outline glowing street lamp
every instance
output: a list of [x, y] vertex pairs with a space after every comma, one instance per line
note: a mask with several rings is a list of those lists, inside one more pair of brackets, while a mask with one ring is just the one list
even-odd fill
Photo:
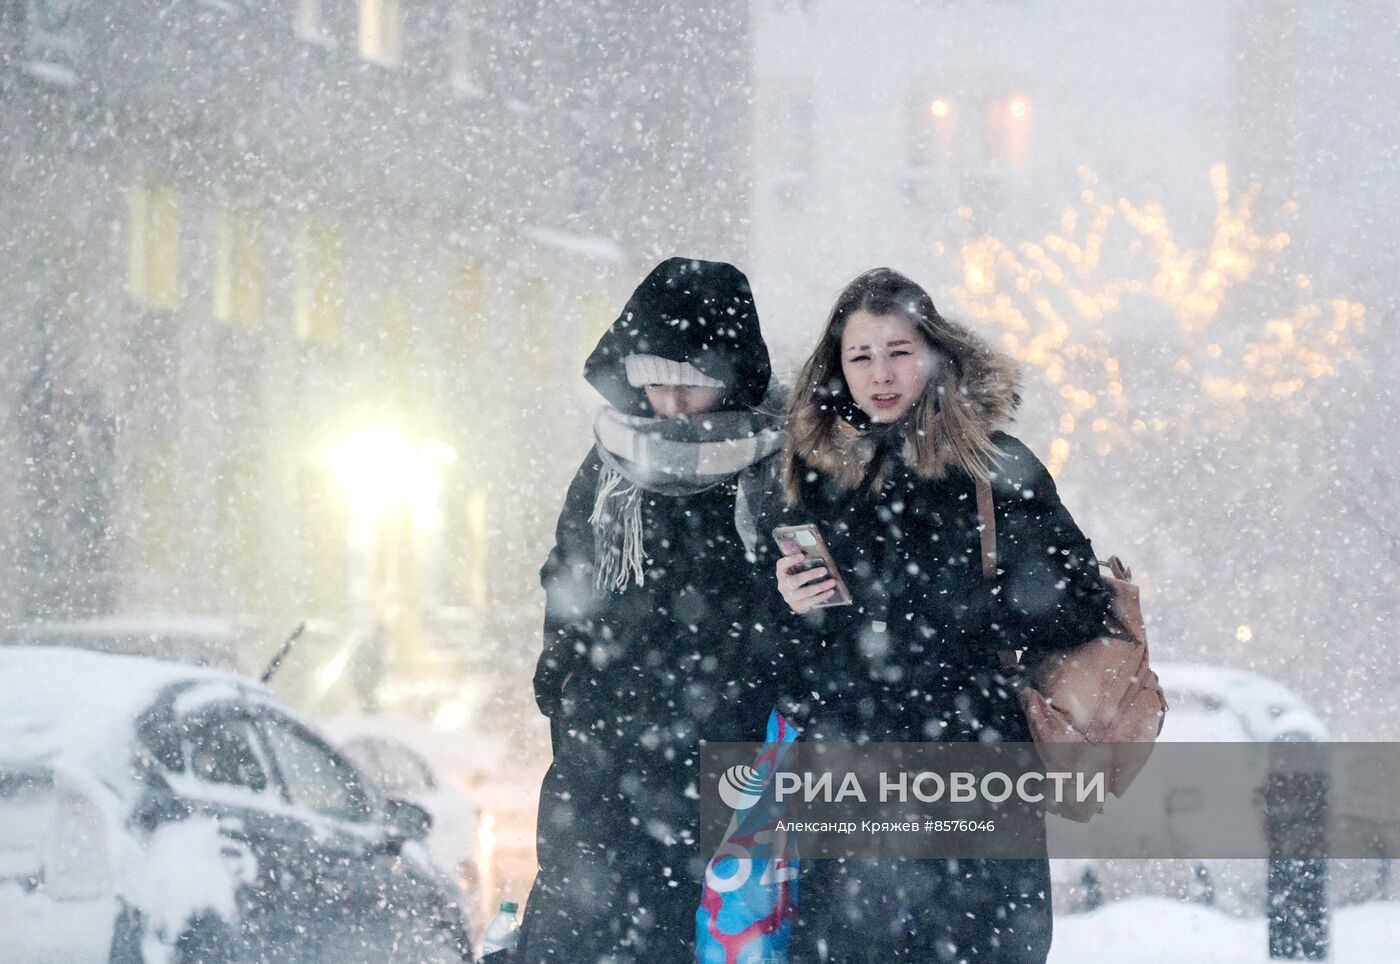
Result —
[[[373, 639], [378, 621], [372, 589], [371, 562], [377, 534], [386, 515], [403, 510], [410, 521], [416, 554], [414, 570], [436, 571], [437, 538], [442, 522], [441, 494], [443, 469], [457, 461], [457, 453], [450, 446], [435, 440], [416, 441], [392, 425], [373, 425], [347, 435], [332, 446], [325, 459], [345, 493], [348, 509], [348, 588], [351, 627], [362, 640]], [[402, 620], [394, 639], [401, 654], [412, 650], [420, 590], [405, 593], [415, 604], [406, 609], [396, 605], [397, 599], [385, 601], [388, 612], [399, 611]], [[395, 596], [403, 591], [396, 584], [390, 587]]]
[[382, 517], [391, 510], [406, 506], [416, 524], [427, 529], [436, 529], [441, 523], [441, 469], [456, 462], [458, 453], [445, 443], [428, 440], [415, 445], [404, 433], [390, 426], [372, 426], [344, 438], [332, 448], [327, 460], [345, 492], [351, 512], [352, 539], [363, 544], [371, 542]]

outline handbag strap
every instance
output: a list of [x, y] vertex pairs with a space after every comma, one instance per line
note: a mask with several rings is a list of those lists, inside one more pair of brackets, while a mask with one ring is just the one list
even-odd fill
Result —
[[[979, 476], [975, 478], [977, 509], [979, 518], [982, 570], [984, 578], [990, 581], [995, 581], [997, 560], [995, 511], [992, 488], [988, 480]], [[1003, 669], [1019, 669], [1020, 665], [1018, 653], [1012, 649], [999, 650], [1000, 659]]]
[[[1103, 740], [1113, 716], [1134, 686], [1138, 684], [1146, 668], [1147, 650], [1144, 642], [1142, 653], [1132, 670], [1118, 673], [1106, 686], [1100, 697], [1086, 735], [1090, 742], [1096, 743]], [[982, 569], [985, 578], [994, 580], [996, 572], [996, 533], [993, 494], [990, 483], [986, 479], [976, 478], [978, 512], [981, 532]], [[1128, 581], [1132, 574], [1117, 556], [1099, 565], [1109, 568], [1115, 578]], [[999, 651], [1003, 669], [1022, 669], [1016, 651], [1008, 649]]]
[[996, 576], [996, 526], [992, 488], [989, 481], [981, 477], [975, 478], [977, 506], [980, 524], [982, 568], [984, 578], [991, 580]]

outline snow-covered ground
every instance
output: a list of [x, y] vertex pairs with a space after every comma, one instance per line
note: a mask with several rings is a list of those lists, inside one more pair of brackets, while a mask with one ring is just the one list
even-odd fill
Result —
[[[1086, 961], [1120, 961], [1138, 964], [1173, 964], [1210, 961], [1216, 964], [1264, 964], [1269, 961], [1266, 919], [1260, 917], [1236, 918], [1200, 905], [1156, 897], [1141, 897], [1112, 903], [1091, 913], [1056, 916], [1050, 964], [1075, 964]], [[1336, 964], [1369, 964], [1396, 959], [1395, 945], [1400, 937], [1400, 902], [1378, 902], [1341, 908], [1331, 918], [1331, 952], [1328, 959]]]

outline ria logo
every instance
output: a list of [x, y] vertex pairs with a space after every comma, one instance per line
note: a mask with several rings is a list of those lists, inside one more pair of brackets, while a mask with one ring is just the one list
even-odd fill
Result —
[[764, 783], [762, 775], [752, 767], [742, 764], [738, 764], [730, 767], [721, 774], [718, 781], [718, 788], [721, 798], [725, 805], [735, 810], [744, 810], [753, 806], [760, 798]]

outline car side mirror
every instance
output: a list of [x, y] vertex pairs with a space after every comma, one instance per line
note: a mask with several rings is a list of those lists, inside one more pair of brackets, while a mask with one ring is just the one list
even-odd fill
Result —
[[392, 836], [404, 841], [425, 839], [432, 825], [432, 818], [430, 813], [420, 805], [405, 800], [391, 798], [386, 801], [385, 812], [385, 823]]

